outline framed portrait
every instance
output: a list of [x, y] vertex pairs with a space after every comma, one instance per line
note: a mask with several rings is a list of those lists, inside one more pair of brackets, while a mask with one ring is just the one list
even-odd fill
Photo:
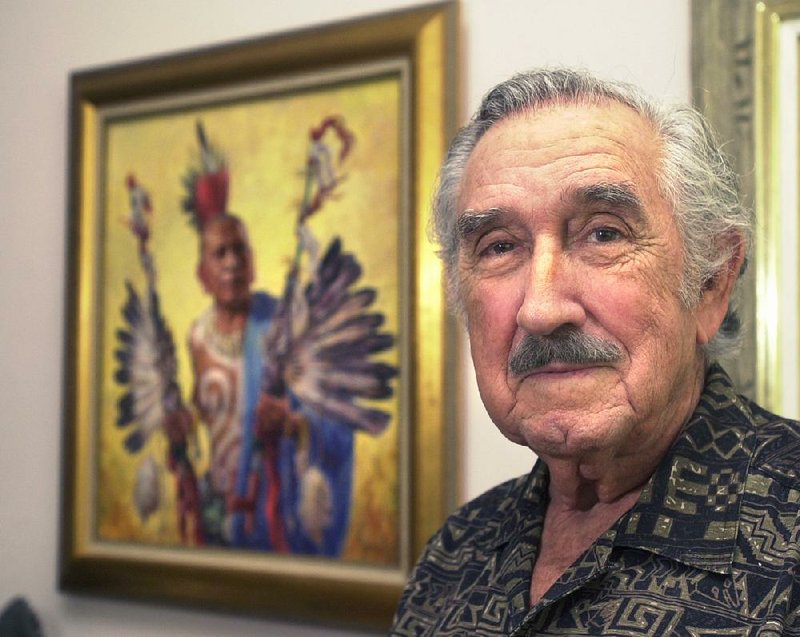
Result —
[[692, 4], [694, 99], [718, 131], [741, 178], [741, 188], [745, 203], [754, 209], [756, 224], [750, 262], [743, 278], [740, 310], [746, 330], [741, 356], [725, 363], [744, 392], [772, 411], [791, 418], [800, 418], [800, 397], [797, 380], [800, 375], [800, 286], [798, 256], [800, 241], [800, 211], [798, 189], [800, 158], [800, 138], [798, 134], [800, 47], [800, 0], [694, 0]]
[[78, 71], [70, 77], [69, 215], [63, 479], [64, 485], [60, 586], [68, 591], [259, 613], [278, 618], [380, 629], [388, 627], [408, 572], [429, 537], [457, 501], [456, 395], [446, 372], [456, 362], [455, 337], [445, 310], [441, 268], [426, 231], [436, 172], [455, 127], [457, 3], [447, 2], [360, 20], [110, 67]]

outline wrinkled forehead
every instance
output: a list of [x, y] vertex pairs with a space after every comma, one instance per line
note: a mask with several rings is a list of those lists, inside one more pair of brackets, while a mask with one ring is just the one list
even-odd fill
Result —
[[506, 177], [542, 174], [557, 177], [568, 177], [567, 181], [559, 179], [548, 183], [548, 189], [579, 189], [583, 194], [595, 184], [621, 184], [617, 189], [606, 189], [606, 196], [625, 197], [637, 193], [640, 197], [658, 190], [659, 174], [662, 161], [662, 140], [654, 125], [646, 118], [628, 106], [613, 100], [599, 103], [578, 103], [550, 104], [511, 114], [498, 121], [481, 136], [467, 159], [458, 190], [457, 213], [465, 210], [465, 195], [481, 188], [485, 191], [503, 186], [518, 186], [522, 184], [505, 182]]
[[472, 151], [472, 157], [487, 145], [495, 145], [501, 142], [518, 147], [523, 146], [544, 149], [583, 140], [586, 144], [595, 141], [607, 141], [616, 146], [619, 154], [629, 155], [633, 153], [649, 157], [657, 154], [662, 145], [662, 140], [655, 124], [630, 106], [610, 99], [599, 101], [584, 102], [578, 101], [545, 103], [508, 114], [494, 123], [481, 135]]

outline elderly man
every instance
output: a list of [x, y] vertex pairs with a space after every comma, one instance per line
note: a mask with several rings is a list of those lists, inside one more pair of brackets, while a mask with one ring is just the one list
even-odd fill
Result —
[[530, 474], [496, 487], [457, 511], [431, 540], [404, 593], [394, 624], [393, 635], [539, 635], [572, 634], [647, 635], [800, 635], [800, 545], [798, 539], [800, 428], [737, 395], [724, 371], [712, 361], [731, 344], [739, 325], [731, 309], [731, 297], [750, 239], [751, 217], [738, 200], [735, 180], [701, 117], [688, 107], [665, 108], [651, 102], [635, 88], [564, 68], [523, 73], [491, 90], [472, 121], [456, 136], [443, 167], [434, 214], [452, 295], [466, 322], [481, 396], [493, 421], [511, 441], [527, 446], [540, 458]]

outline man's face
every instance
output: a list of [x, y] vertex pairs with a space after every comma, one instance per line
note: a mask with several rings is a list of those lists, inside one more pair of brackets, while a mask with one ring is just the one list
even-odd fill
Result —
[[[717, 305], [685, 309], [678, 297], [684, 263], [680, 235], [670, 206], [657, 189], [655, 170], [659, 164], [660, 143], [650, 125], [633, 111], [614, 102], [601, 106], [557, 106], [508, 118], [492, 127], [479, 142], [467, 165], [459, 200], [459, 276], [478, 385], [490, 416], [506, 436], [546, 457], [578, 458], [593, 454], [626, 456], [674, 435], [695, 404], [704, 362], [698, 345], [714, 334], [725, 310]], [[508, 366], [526, 335], [547, 336], [567, 331], [588, 335], [606, 349], [606, 356], [587, 362], [538, 362], [539, 367]]]
[[212, 296], [218, 306], [235, 311], [246, 309], [250, 296], [250, 286], [253, 280], [252, 254], [244, 226], [235, 219], [225, 218], [220, 220], [210, 222], [203, 230], [201, 245], [202, 251], [200, 263], [198, 267], [198, 275], [206, 292]]

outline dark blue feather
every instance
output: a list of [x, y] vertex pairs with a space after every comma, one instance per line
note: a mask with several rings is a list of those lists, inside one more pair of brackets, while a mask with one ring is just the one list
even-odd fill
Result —
[[135, 419], [134, 404], [134, 399], [131, 393], [126, 393], [118, 400], [118, 415], [116, 423], [118, 427], [124, 427], [130, 424]]
[[131, 358], [131, 352], [126, 349], [115, 349], [114, 352], [114, 356], [120, 365], [125, 367], [129, 366]]
[[394, 343], [394, 338], [391, 334], [385, 333], [380, 334], [373, 334], [355, 341], [340, 343], [327, 347], [318, 352], [319, 358], [333, 362], [355, 359], [364, 358], [372, 354], [381, 352], [390, 348]]
[[124, 442], [124, 446], [129, 453], [136, 453], [141, 450], [144, 443], [144, 437], [141, 431], [137, 429], [127, 436]]

